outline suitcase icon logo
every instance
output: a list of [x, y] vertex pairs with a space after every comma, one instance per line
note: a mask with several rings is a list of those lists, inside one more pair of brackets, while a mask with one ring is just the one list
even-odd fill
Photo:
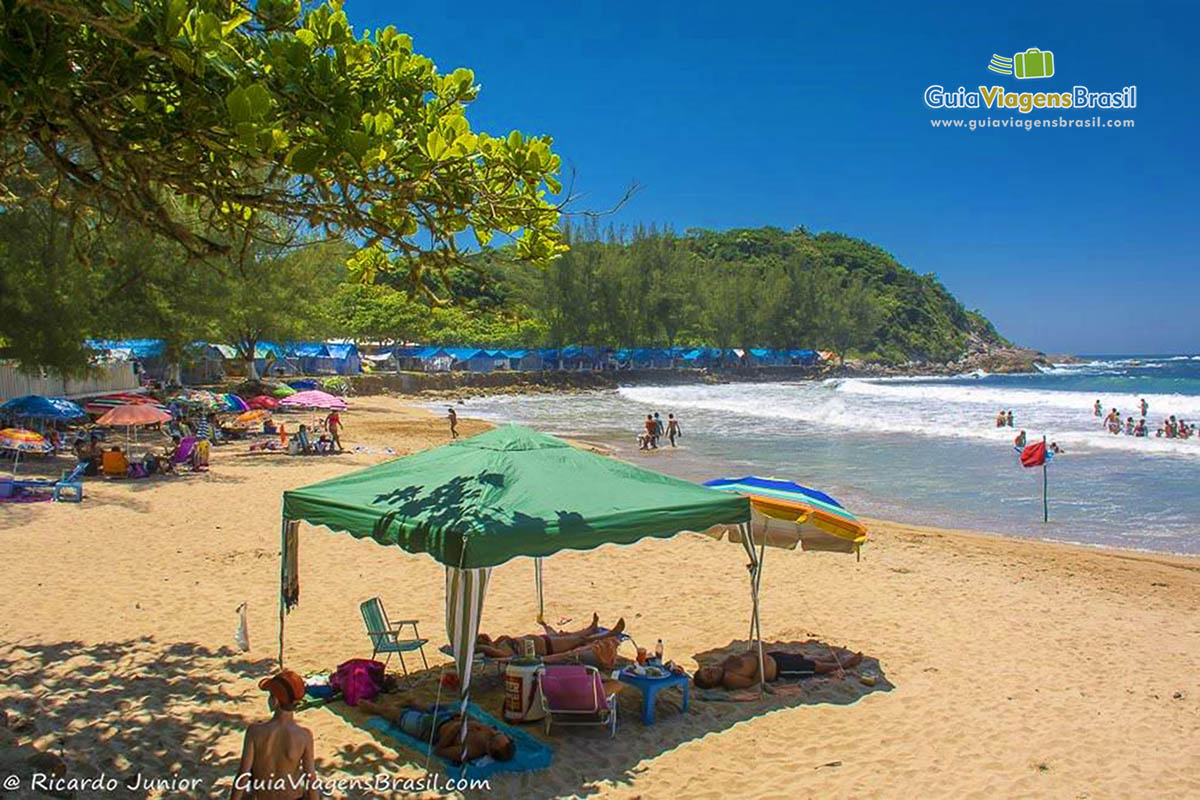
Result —
[[1030, 48], [1025, 51], [1017, 53], [1011, 58], [994, 54], [989, 62], [988, 69], [999, 74], [1012, 75], [1019, 79], [1047, 78], [1054, 75], [1054, 57], [1052, 51], [1044, 51], [1037, 48]]

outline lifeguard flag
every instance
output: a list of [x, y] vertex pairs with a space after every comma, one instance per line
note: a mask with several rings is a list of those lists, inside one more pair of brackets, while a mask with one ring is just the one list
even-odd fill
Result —
[[1045, 442], [1039, 442], [1027, 445], [1021, 452], [1020, 459], [1023, 467], [1029, 468], [1044, 465], [1047, 460], [1047, 448]]

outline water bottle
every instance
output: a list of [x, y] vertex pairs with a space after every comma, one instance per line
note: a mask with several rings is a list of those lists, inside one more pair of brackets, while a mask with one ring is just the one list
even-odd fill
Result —
[[663, 656], [664, 649], [663, 645], [663, 641], [660, 637], [657, 641], [655, 651], [657, 661], [661, 664]]

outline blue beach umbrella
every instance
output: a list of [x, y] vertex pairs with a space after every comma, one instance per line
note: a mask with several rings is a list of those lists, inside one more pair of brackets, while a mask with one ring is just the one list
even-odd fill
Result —
[[87, 414], [80, 406], [69, 400], [59, 397], [48, 397], [37, 395], [27, 395], [9, 400], [0, 406], [0, 410], [12, 417], [64, 421], [87, 419]]

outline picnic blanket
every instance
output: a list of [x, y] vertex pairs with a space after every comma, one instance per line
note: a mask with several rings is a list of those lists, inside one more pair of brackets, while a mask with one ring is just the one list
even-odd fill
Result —
[[[504, 733], [515, 741], [516, 751], [514, 758], [508, 761], [498, 761], [487, 755], [462, 765], [455, 765], [435, 755], [431, 756], [444, 764], [447, 775], [455, 778], [482, 779], [498, 773], [518, 773], [545, 769], [551, 764], [554, 750], [522, 729], [504, 724], [471, 702], [467, 711], [471, 717]], [[401, 730], [394, 722], [373, 716], [363, 724], [376, 733], [395, 739], [410, 749], [423, 756], [430, 754], [430, 742], [419, 740]]]

